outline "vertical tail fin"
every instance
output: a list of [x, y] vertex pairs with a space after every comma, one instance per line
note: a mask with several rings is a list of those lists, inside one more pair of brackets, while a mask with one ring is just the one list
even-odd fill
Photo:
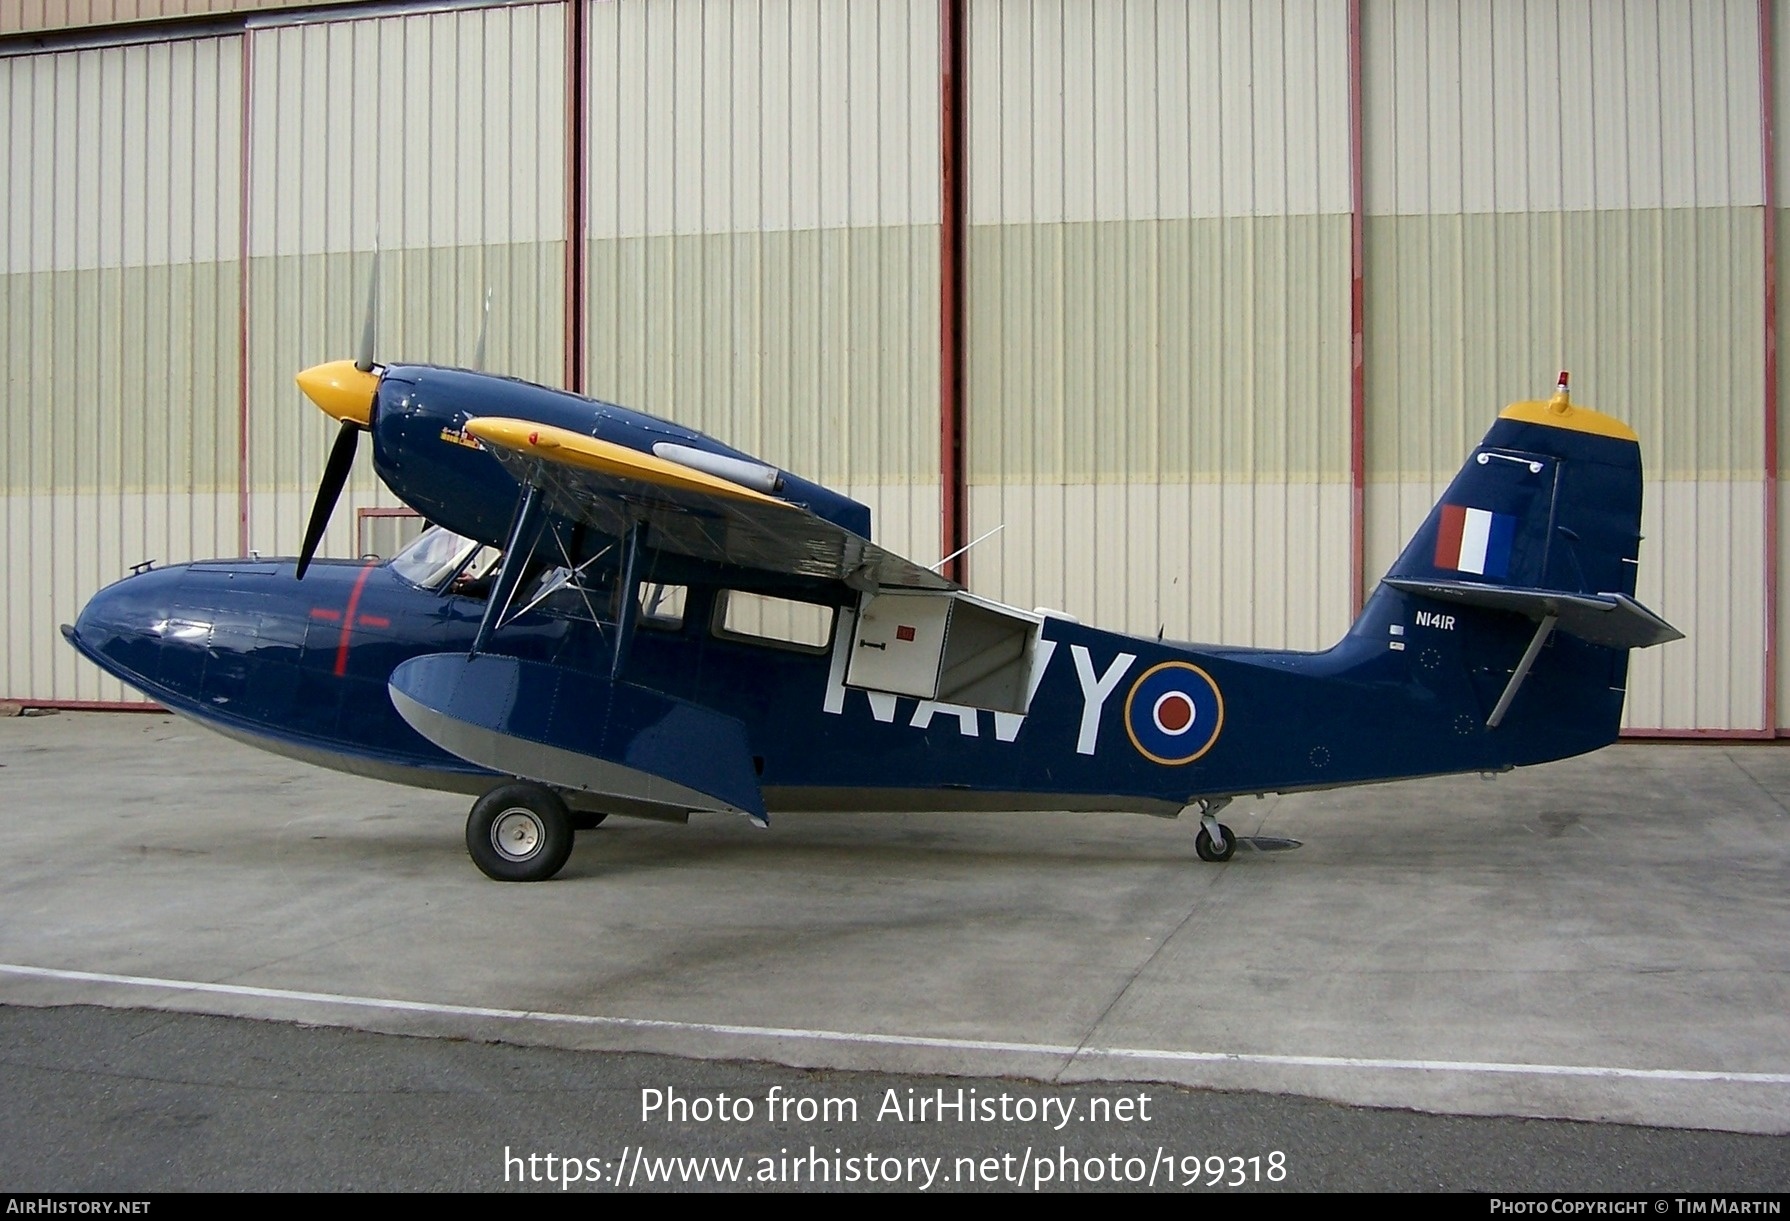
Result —
[[1617, 736], [1626, 679], [1627, 650], [1680, 638], [1681, 633], [1635, 601], [1643, 473], [1635, 432], [1610, 416], [1570, 403], [1564, 372], [1550, 401], [1515, 403], [1504, 410], [1388, 573], [1361, 621], [1377, 634], [1446, 623], [1455, 655], [1467, 670], [1482, 725], [1504, 741], [1504, 757], [1514, 764], [1561, 757], [1606, 744]]

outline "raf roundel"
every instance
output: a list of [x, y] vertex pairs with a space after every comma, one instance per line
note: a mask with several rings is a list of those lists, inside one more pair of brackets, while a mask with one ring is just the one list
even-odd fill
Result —
[[1127, 698], [1125, 709], [1126, 730], [1137, 751], [1155, 763], [1173, 767], [1195, 761], [1207, 752], [1216, 741], [1223, 724], [1223, 700], [1215, 682], [1203, 669], [1185, 662], [1171, 661], [1150, 668], [1135, 681]]

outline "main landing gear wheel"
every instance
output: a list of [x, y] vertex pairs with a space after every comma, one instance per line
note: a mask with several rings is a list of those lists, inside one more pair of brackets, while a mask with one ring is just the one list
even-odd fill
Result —
[[565, 864], [573, 847], [574, 823], [561, 797], [546, 788], [525, 781], [501, 785], [488, 792], [473, 805], [467, 822], [466, 843], [473, 861], [488, 877], [500, 881], [529, 882], [551, 879]]
[[1219, 837], [1222, 841], [1222, 848], [1215, 847], [1213, 837], [1203, 825], [1196, 835], [1195, 846], [1198, 857], [1203, 861], [1216, 863], [1227, 861], [1233, 856], [1236, 849], [1236, 839], [1230, 828], [1222, 824], [1217, 824]]

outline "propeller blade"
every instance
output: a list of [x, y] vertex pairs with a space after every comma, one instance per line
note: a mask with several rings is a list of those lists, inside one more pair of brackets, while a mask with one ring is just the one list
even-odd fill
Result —
[[296, 579], [302, 579], [314, 555], [350, 471], [356, 453], [361, 426], [350, 420], [344, 420], [326, 463], [304, 539], [296, 571]]
[[492, 290], [488, 289], [485, 295], [482, 319], [471, 367], [473, 371], [482, 372], [484, 366], [489, 314]]
[[379, 260], [378, 240], [376, 235], [370, 273], [367, 303], [359, 352], [354, 366], [363, 372], [370, 372], [374, 365], [375, 339], [375, 320], [377, 299]]

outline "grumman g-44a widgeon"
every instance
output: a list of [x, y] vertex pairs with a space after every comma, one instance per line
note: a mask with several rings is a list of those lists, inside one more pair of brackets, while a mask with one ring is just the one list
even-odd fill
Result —
[[[874, 544], [868, 507], [682, 426], [585, 397], [465, 369], [373, 363], [370, 324], [359, 357], [301, 373], [303, 391], [341, 424], [299, 559], [206, 561], [141, 571], [97, 593], [65, 637], [91, 661], [161, 704], [236, 739], [346, 772], [476, 795], [465, 835], [474, 862], [496, 880], [546, 880], [566, 863], [576, 832], [615, 814], [684, 820], [693, 810], [741, 813], [763, 826], [776, 810], [1199, 811], [1198, 856], [1227, 861], [1238, 841], [1216, 816], [1234, 797], [1538, 764], [1598, 749], [1617, 738], [1630, 652], [1680, 635], [1635, 600], [1642, 480], [1636, 434], [1613, 418], [1571, 403], [1564, 374], [1552, 399], [1504, 409], [1340, 642], [1321, 653], [1185, 644], [1100, 630], [1054, 612], [1001, 606]], [[390, 562], [311, 561], [364, 430], [379, 478], [432, 526]]]

